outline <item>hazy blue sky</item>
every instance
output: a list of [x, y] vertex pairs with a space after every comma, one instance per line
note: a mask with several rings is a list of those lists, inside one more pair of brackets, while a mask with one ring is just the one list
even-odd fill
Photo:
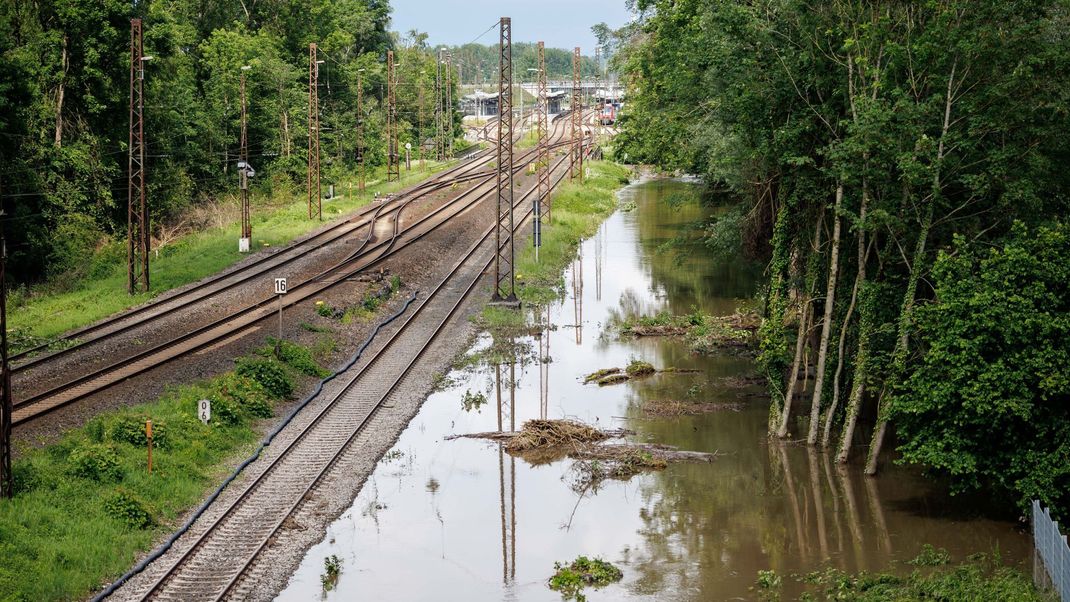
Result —
[[[602, 21], [616, 29], [631, 19], [623, 0], [469, 0], [461, 2], [438, 0], [391, 0], [392, 12], [392, 29], [403, 33], [413, 29], [429, 33], [429, 44], [460, 45], [471, 41], [504, 15], [512, 18], [514, 42], [534, 42], [542, 40], [550, 47], [569, 48], [579, 45], [584, 55], [592, 55], [596, 41], [590, 30], [592, 25]], [[477, 40], [485, 44], [498, 43], [497, 27]]]

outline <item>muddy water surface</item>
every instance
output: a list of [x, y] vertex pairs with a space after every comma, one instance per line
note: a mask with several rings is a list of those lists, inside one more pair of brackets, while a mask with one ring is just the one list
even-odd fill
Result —
[[[596, 555], [621, 566], [625, 579], [602, 590], [587, 590], [589, 599], [753, 600], [757, 571], [804, 572], [828, 566], [851, 569], [910, 571], [906, 563], [927, 542], [946, 548], [957, 558], [998, 548], [1006, 561], [1018, 564], [1028, 558], [1029, 542], [1014, 523], [985, 518], [970, 501], [951, 497], [912, 470], [889, 465], [878, 480], [864, 478], [859, 467], [838, 468], [823, 454], [810, 452], [803, 446], [770, 443], [764, 434], [769, 401], [761, 396], [761, 387], [739, 388], [726, 379], [753, 376], [753, 361], [740, 355], [694, 356], [680, 339], [619, 339], [605, 335], [604, 326], [615, 314], [663, 309], [728, 314], [753, 293], [758, 277], [744, 262], [714, 262], [696, 255], [680, 263], [662, 245], [710, 210], [677, 199], [691, 184], [655, 180], [622, 190], [622, 203], [636, 208], [610, 216], [595, 237], [584, 242], [579, 259], [565, 272], [567, 298], [541, 313], [550, 326], [541, 336], [516, 340], [523, 350], [516, 363], [454, 371], [449, 389], [433, 394], [364, 487], [351, 509], [330, 526], [325, 540], [312, 548], [279, 600], [560, 600], [546, 585], [555, 562]], [[446, 435], [515, 428], [537, 416], [574, 418], [604, 427], [626, 427], [637, 432], [636, 439], [722, 454], [713, 464], [685, 464], [586, 490], [578, 485], [569, 459], [535, 467], [482, 440], [443, 440]], [[582, 384], [582, 375], [603, 367], [622, 366], [635, 357], [662, 367], [696, 370], [603, 388]], [[740, 403], [742, 409], [694, 417], [644, 418], [637, 404], [643, 399], [688, 399]], [[320, 580], [325, 556], [339, 556], [343, 567], [336, 590], [322, 594]], [[492, 341], [484, 335], [472, 351], [486, 349]]]

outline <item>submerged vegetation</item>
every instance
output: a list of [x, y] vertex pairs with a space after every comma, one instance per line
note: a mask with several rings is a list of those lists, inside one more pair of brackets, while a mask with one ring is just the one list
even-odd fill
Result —
[[608, 326], [622, 336], [684, 336], [690, 349], [697, 353], [709, 354], [730, 349], [742, 349], [753, 346], [760, 318], [756, 313], [749, 311], [739, 311], [727, 316], [713, 316], [696, 311], [683, 315], [675, 315], [667, 311], [662, 311], [653, 315], [643, 316], [616, 316]]
[[1002, 565], [998, 554], [975, 554], [962, 563], [951, 565], [946, 552], [927, 545], [921, 554], [909, 563], [918, 567], [932, 567], [927, 569], [916, 569], [905, 577], [884, 573], [851, 573], [833, 568], [801, 575], [782, 576], [772, 571], [760, 571], [755, 588], [760, 599], [768, 601], [781, 600], [784, 583], [788, 580], [803, 589], [802, 600], [827, 601], [848, 599], [860, 602], [905, 602], [917, 600], [943, 600], [949, 602], [970, 602], [978, 600], [995, 600], [1021, 602], [1047, 602], [1051, 600], [1037, 591], [1028, 577], [1019, 571]]
[[[256, 420], [272, 416], [274, 406], [291, 396], [301, 375], [324, 372], [310, 357], [311, 350], [288, 341], [281, 341], [282, 362], [269, 355], [275, 346], [264, 347], [266, 352], [239, 359], [235, 370], [202, 382], [170, 388], [159, 400], [99, 415], [53, 444], [27, 452], [14, 463], [16, 496], [0, 505], [0, 590], [4, 599], [21, 600], [80, 599], [129, 567], [131, 561], [161, 535], [172, 530], [177, 520], [215, 484], [235, 454], [253, 445], [257, 434]], [[146, 420], [153, 423], [153, 473], [147, 471]], [[211, 421], [205, 425], [197, 418], [200, 399], [211, 400]]]
[[575, 600], [579, 602], [586, 600], [586, 596], [582, 592], [583, 588], [590, 587], [599, 588], [618, 581], [624, 576], [620, 569], [608, 562], [598, 558], [590, 559], [584, 556], [580, 556], [571, 563], [555, 563], [555, 573], [550, 579], [548, 584], [550, 589], [560, 592], [564, 600]]

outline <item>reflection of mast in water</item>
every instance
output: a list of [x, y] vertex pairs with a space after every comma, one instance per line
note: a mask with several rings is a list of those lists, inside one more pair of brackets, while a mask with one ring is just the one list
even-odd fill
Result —
[[573, 264], [572, 269], [572, 283], [574, 303], [574, 312], [576, 336], [576, 341], [577, 345], [582, 345], [582, 308], [583, 286], [583, 268], [582, 245], [577, 258]]
[[550, 309], [548, 304], [545, 308], [545, 322], [539, 340], [539, 359], [538, 357], [540, 372], [540, 410], [539, 414], [541, 419], [546, 419], [548, 416], [548, 394], [549, 378], [548, 373], [550, 358]]
[[[515, 471], [515, 459], [510, 455], [507, 462], [503, 444], [499, 443], [499, 475], [502, 539], [503, 583], [510, 584], [515, 578], [516, 536], [515, 493], [516, 480]], [[515, 358], [510, 362], [509, 395], [510, 429], [515, 431]], [[496, 389], [500, 431], [502, 426], [502, 413], [503, 401], [501, 393], [501, 367], [499, 364], [496, 368]], [[505, 476], [508, 471], [508, 480]]]
[[595, 240], [596, 284], [596, 300], [601, 302], [602, 294], [602, 279], [603, 265], [605, 257], [605, 251], [603, 247], [605, 239], [605, 223], [603, 222], [599, 227]]

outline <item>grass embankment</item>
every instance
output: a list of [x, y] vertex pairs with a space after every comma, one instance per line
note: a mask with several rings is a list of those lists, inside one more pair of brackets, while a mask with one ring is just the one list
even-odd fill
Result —
[[884, 573], [850, 573], [832, 568], [803, 575], [794, 574], [784, 578], [773, 571], [760, 571], [755, 588], [761, 600], [781, 600], [781, 590], [786, 579], [802, 585], [805, 591], [798, 599], [811, 600], [854, 600], [860, 602], [909, 602], [919, 600], [940, 600], [951, 602], [995, 601], [1040, 602], [1056, 599], [1037, 591], [1029, 577], [1018, 570], [1002, 565], [998, 555], [976, 554], [959, 564], [952, 564], [948, 553], [926, 544], [919, 555], [908, 563], [918, 568], [905, 577]]
[[[56, 282], [42, 285], [28, 292], [18, 290], [10, 300], [8, 320], [13, 333], [13, 351], [42, 344], [65, 332], [85, 325], [148, 300], [162, 292], [193, 282], [222, 270], [246, 256], [236, 251], [241, 223], [234, 222], [222, 227], [214, 227], [191, 233], [159, 249], [159, 257], [153, 252], [151, 259], [152, 291], [131, 296], [126, 293], [126, 268], [125, 241], [114, 240], [98, 251], [86, 276], [74, 284]], [[270, 195], [252, 193], [253, 251], [266, 247], [282, 245], [321, 226], [323, 222], [308, 219], [307, 204], [303, 189], [298, 187], [276, 192]], [[335, 185], [338, 197], [323, 203], [324, 221], [330, 220], [368, 204], [375, 195], [393, 192], [444, 168], [445, 164], [428, 162], [426, 170], [402, 171], [402, 182], [386, 183], [381, 169], [368, 174], [366, 190], [358, 194], [355, 174]], [[219, 204], [234, 203], [233, 199], [226, 197]]]
[[[564, 182], [552, 198], [551, 223], [543, 225], [541, 245], [538, 262], [528, 236], [518, 239], [515, 268], [516, 272], [517, 296], [526, 305], [544, 305], [564, 295], [565, 285], [563, 272], [575, 256], [580, 243], [595, 233], [599, 225], [617, 206], [616, 191], [628, 183], [630, 172], [628, 168], [605, 161], [586, 162], [591, 175], [581, 183]], [[480, 326], [502, 333], [528, 334], [530, 329], [525, 313], [489, 306], [482, 311]]]
[[[231, 468], [233, 457], [250, 453], [258, 437], [255, 420], [272, 416], [274, 405], [293, 396], [297, 378], [325, 376], [314, 351], [286, 341], [280, 343], [280, 361], [272, 358], [273, 340], [269, 344], [255, 354], [238, 360], [233, 371], [200, 383], [172, 388], [155, 402], [103, 414], [48, 447], [29, 452], [14, 464], [16, 495], [12, 500], [0, 500], [0, 599], [32, 601], [80, 599], [125, 571], [158, 537], [177, 528], [177, 518], [204, 497]], [[148, 474], [145, 420], [153, 422], [153, 473]], [[206, 425], [198, 421], [198, 400], [211, 399], [211, 421]], [[317, 348], [328, 351], [332, 345], [317, 344]]]

